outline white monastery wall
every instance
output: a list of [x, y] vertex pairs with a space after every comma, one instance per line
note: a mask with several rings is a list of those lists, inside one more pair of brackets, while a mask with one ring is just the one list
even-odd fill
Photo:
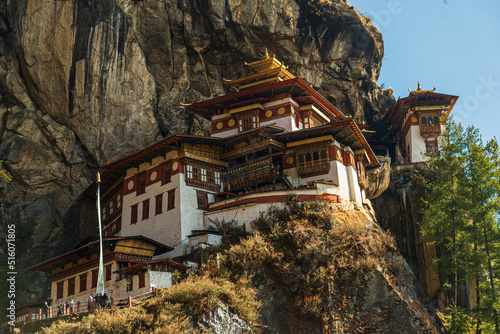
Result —
[[[181, 232], [180, 188], [181, 172], [171, 176], [171, 182], [162, 185], [158, 182], [148, 185], [144, 194], [136, 195], [135, 191], [123, 196], [122, 229], [117, 236], [129, 236], [142, 235], [149, 238], [172, 247], [181, 242]], [[162, 208], [162, 213], [155, 216], [155, 207], [156, 205], [155, 196], [163, 193]], [[175, 204], [173, 209], [168, 210], [168, 191], [175, 189]], [[143, 200], [150, 199], [149, 210], [149, 219], [142, 220], [143, 214]], [[138, 204], [138, 216], [137, 223], [131, 224], [131, 209], [134, 204]]]
[[223, 138], [229, 137], [235, 135], [237, 135], [239, 132], [237, 128], [233, 128], [235, 129], [231, 129], [224, 131], [211, 134], [212, 137]]
[[197, 195], [196, 190], [207, 191], [204, 189], [196, 188], [186, 185], [184, 178], [185, 174], [179, 173], [180, 179], [180, 201], [181, 208], [180, 212], [181, 228], [181, 243], [175, 247], [174, 251], [168, 253], [169, 258], [185, 254], [187, 252], [189, 245], [188, 236], [192, 234], [192, 230], [204, 228], [203, 222], [204, 210], [198, 208]]
[[284, 117], [278, 118], [267, 121], [261, 121], [260, 126], [272, 125], [275, 126], [283, 128], [288, 132], [289, 131], [294, 131], [299, 129], [295, 126], [295, 118], [292, 116], [286, 116]]
[[363, 199], [360, 186], [359, 186], [357, 174], [356, 169], [352, 166], [346, 166], [347, 173], [349, 182], [350, 198], [351, 201], [355, 201], [361, 204], [363, 203]]
[[426, 145], [424, 138], [420, 134], [420, 127], [417, 125], [412, 125], [407, 133], [405, 142], [407, 148], [410, 144], [410, 152], [408, 152], [410, 160], [410, 162], [416, 162], [425, 161], [429, 159], [429, 157], [425, 156], [427, 150]]
[[[173, 282], [173, 273], [169, 272], [152, 271], [148, 271], [146, 275], [146, 286], [148, 286], [147, 282], [149, 281], [149, 286], [149, 288], [153, 287], [158, 288], [169, 288], [172, 286]], [[149, 280], [148, 279], [148, 274], [149, 276]]]
[[[237, 226], [245, 226], [245, 231], [252, 231], [251, 222], [259, 217], [261, 212], [268, 212], [271, 206], [284, 207], [284, 203], [249, 203], [212, 212], [207, 212], [205, 216], [207, 226], [209, 223], [209, 219], [215, 220], [216, 219], [228, 221], [234, 220], [238, 222]], [[275, 195], [278, 193], [286, 195], [290, 195], [293, 193], [289, 191], [282, 191], [284, 192], [279, 192], [259, 193], [263, 196]], [[258, 193], [240, 197], [237, 199], [243, 199], [247, 197], [258, 196], [260, 194]], [[219, 203], [229, 203], [233, 200], [229, 200], [218, 202]]]
[[338, 181], [338, 194], [341, 198], [343, 200], [350, 200], [349, 178], [348, 175], [346, 166], [343, 165], [343, 163], [337, 160], [335, 160], [331, 162], [332, 164], [332, 168], [334, 168], [333, 164], [337, 165], [334, 167], [337, 169]]
[[[221, 235], [213, 234], [209, 233], [206, 233], [190, 237], [189, 240], [189, 252], [194, 247], [198, 246], [199, 244], [220, 245], [222, 237]], [[208, 228], [210, 224], [207, 219], [207, 226]]]

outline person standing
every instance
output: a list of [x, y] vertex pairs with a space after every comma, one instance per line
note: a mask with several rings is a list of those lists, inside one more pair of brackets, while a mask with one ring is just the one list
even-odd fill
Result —
[[94, 298], [92, 293], [91, 293], [88, 300], [88, 310], [89, 312], [93, 312], [94, 306], [93, 308]]

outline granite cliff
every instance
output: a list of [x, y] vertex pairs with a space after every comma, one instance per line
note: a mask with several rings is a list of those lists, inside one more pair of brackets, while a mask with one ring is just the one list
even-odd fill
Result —
[[[346, 1], [282, 0], [230, 1], [86, 0], [61, 1], [17, 0], [0, 2], [0, 158], [14, 178], [2, 192], [2, 229], [13, 220], [17, 225], [17, 270], [24, 273], [18, 284], [18, 303], [48, 296], [48, 286], [42, 274], [25, 272], [25, 268], [66, 251], [77, 242], [93, 232], [94, 223], [86, 218], [95, 212], [95, 204], [80, 195], [93, 180], [98, 167], [131, 153], [163, 137], [177, 133], [206, 132], [206, 124], [181, 105], [225, 94], [232, 90], [222, 81], [245, 75], [244, 62], [260, 58], [266, 49], [288, 65], [291, 72], [305, 79], [329, 100], [354, 119], [377, 127], [376, 121], [394, 102], [391, 92], [380, 89], [376, 84], [383, 56], [382, 35]], [[389, 182], [376, 179], [371, 193], [375, 196]]]

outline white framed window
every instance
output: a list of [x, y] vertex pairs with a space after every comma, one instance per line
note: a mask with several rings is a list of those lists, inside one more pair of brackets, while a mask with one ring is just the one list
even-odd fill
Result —
[[193, 177], [193, 166], [191, 165], [186, 165], [186, 178], [188, 179], [192, 179]]
[[206, 168], [202, 168], [200, 169], [201, 173], [201, 181], [203, 182], [207, 182], [207, 172]]

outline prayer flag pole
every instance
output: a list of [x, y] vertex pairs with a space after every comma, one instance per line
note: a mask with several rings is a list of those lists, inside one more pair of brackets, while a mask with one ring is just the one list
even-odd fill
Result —
[[103, 246], [102, 229], [101, 216], [100, 193], [100, 185], [101, 181], [99, 171], [97, 174], [97, 183], [98, 187], [97, 192], [97, 203], [98, 221], [99, 225], [100, 247], [99, 265], [98, 274], [98, 278], [96, 290], [96, 295], [99, 294], [104, 295], [105, 291], [104, 286], [104, 279], [103, 256]]

